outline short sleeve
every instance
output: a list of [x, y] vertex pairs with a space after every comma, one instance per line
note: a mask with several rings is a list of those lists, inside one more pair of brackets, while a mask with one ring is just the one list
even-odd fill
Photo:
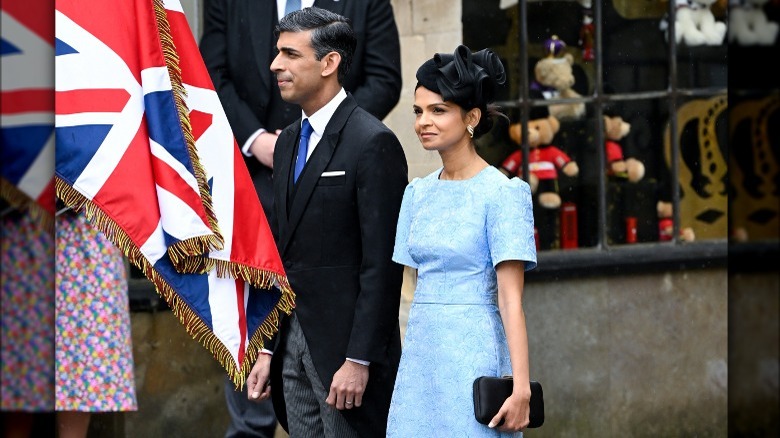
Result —
[[396, 262], [417, 269], [417, 264], [412, 258], [409, 252], [409, 246], [408, 244], [412, 219], [412, 213], [414, 201], [414, 189], [415, 183], [419, 180], [416, 178], [409, 183], [405, 189], [399, 214], [397, 225], [394, 249], [392, 260]]
[[533, 209], [529, 184], [515, 177], [500, 186], [488, 207], [487, 220], [487, 236], [492, 262], [494, 267], [502, 261], [511, 260], [525, 261], [525, 271], [531, 270], [536, 267], [537, 256], [534, 235]]

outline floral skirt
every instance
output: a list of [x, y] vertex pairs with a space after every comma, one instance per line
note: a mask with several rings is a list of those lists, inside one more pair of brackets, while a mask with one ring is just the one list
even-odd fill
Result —
[[2, 247], [0, 251], [0, 348], [1, 352], [0, 381], [1, 407], [3, 411], [20, 411], [33, 412], [52, 411], [54, 407], [54, 233], [47, 231], [40, 221], [30, 217], [29, 213], [13, 212], [3, 215], [0, 233]]
[[82, 216], [67, 213], [57, 217], [56, 228], [56, 382], [56, 410], [93, 412], [120, 411], [136, 411], [137, 407], [133, 366], [132, 343], [128, 301], [126, 271], [122, 254], [104, 235], [88, 224]]

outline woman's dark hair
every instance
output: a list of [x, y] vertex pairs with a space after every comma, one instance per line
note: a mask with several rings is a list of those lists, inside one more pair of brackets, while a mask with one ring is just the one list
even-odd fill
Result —
[[331, 52], [337, 52], [341, 56], [341, 60], [338, 71], [338, 81], [343, 84], [351, 65], [357, 42], [352, 28], [349, 19], [328, 10], [316, 7], [310, 7], [292, 12], [282, 18], [276, 27], [275, 31], [277, 36], [283, 32], [299, 32], [312, 30], [311, 44], [317, 60], [321, 60], [324, 56]]
[[504, 67], [497, 55], [491, 49], [484, 49], [473, 53], [467, 46], [459, 45], [453, 54], [436, 54], [419, 68], [416, 75], [418, 82], [416, 87], [422, 86], [441, 95], [444, 101], [451, 101], [457, 104], [467, 111], [473, 108], [479, 108], [483, 114], [479, 123], [474, 130], [474, 138], [491, 131], [495, 117], [503, 117], [508, 119], [493, 102], [495, 98], [496, 90], [506, 82], [506, 76]]

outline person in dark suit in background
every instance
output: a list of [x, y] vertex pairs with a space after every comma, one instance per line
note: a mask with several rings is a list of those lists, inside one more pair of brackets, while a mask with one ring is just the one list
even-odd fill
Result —
[[[204, 31], [200, 44], [200, 50], [246, 162], [265, 213], [276, 237], [272, 187], [272, 168], [274, 148], [279, 131], [300, 117], [300, 106], [282, 100], [275, 78], [269, 68], [274, 56], [275, 43], [274, 28], [285, 12], [287, 0], [204, 0]], [[344, 88], [351, 92], [360, 106], [381, 120], [394, 108], [400, 98], [401, 84], [400, 41], [391, 3], [387, 0], [341, 1], [325, 0], [294, 0], [300, 3], [299, 8], [313, 5], [336, 12], [350, 19], [358, 41], [351, 69], [344, 81]], [[231, 421], [226, 438], [247, 437], [272, 438], [277, 423], [270, 402], [252, 403], [248, 401], [246, 391], [236, 391], [231, 380], [225, 377], [225, 394]]]
[[[204, 31], [200, 44], [200, 50], [240, 147], [247, 157], [246, 161], [266, 213], [272, 216], [271, 172], [273, 151], [278, 131], [299, 117], [299, 106], [282, 101], [277, 84], [268, 68], [274, 56], [274, 26], [284, 14], [285, 0], [205, 0]], [[381, 120], [394, 108], [400, 97], [402, 83], [400, 41], [391, 3], [387, 0], [341, 1], [327, 0], [301, 0], [302, 7], [314, 5], [337, 13], [350, 19], [358, 41], [352, 67], [344, 82], [344, 88], [351, 92], [360, 106]]]
[[272, 396], [278, 420], [291, 436], [344, 437], [379, 437], [385, 434], [388, 411], [401, 351], [398, 315], [403, 268], [391, 260], [398, 214], [408, 175], [406, 158], [399, 140], [385, 124], [359, 106], [354, 96], [343, 89], [357, 41], [347, 18], [315, 6], [287, 14], [279, 23], [278, 54], [270, 65], [285, 100], [302, 106], [302, 118], [281, 131], [274, 154], [274, 189], [279, 251], [296, 301], [294, 312], [282, 320], [273, 356], [260, 354], [247, 380], [249, 396], [257, 401]]

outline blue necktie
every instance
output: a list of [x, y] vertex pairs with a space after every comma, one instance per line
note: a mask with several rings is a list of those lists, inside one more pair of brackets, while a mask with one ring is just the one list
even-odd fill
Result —
[[287, 0], [285, 10], [285, 15], [289, 14], [291, 12], [301, 9], [301, 0]]
[[296, 182], [306, 162], [309, 138], [313, 130], [307, 118], [302, 121], [302, 126], [299, 144], [297, 156], [295, 164], [294, 175], [294, 182]]

